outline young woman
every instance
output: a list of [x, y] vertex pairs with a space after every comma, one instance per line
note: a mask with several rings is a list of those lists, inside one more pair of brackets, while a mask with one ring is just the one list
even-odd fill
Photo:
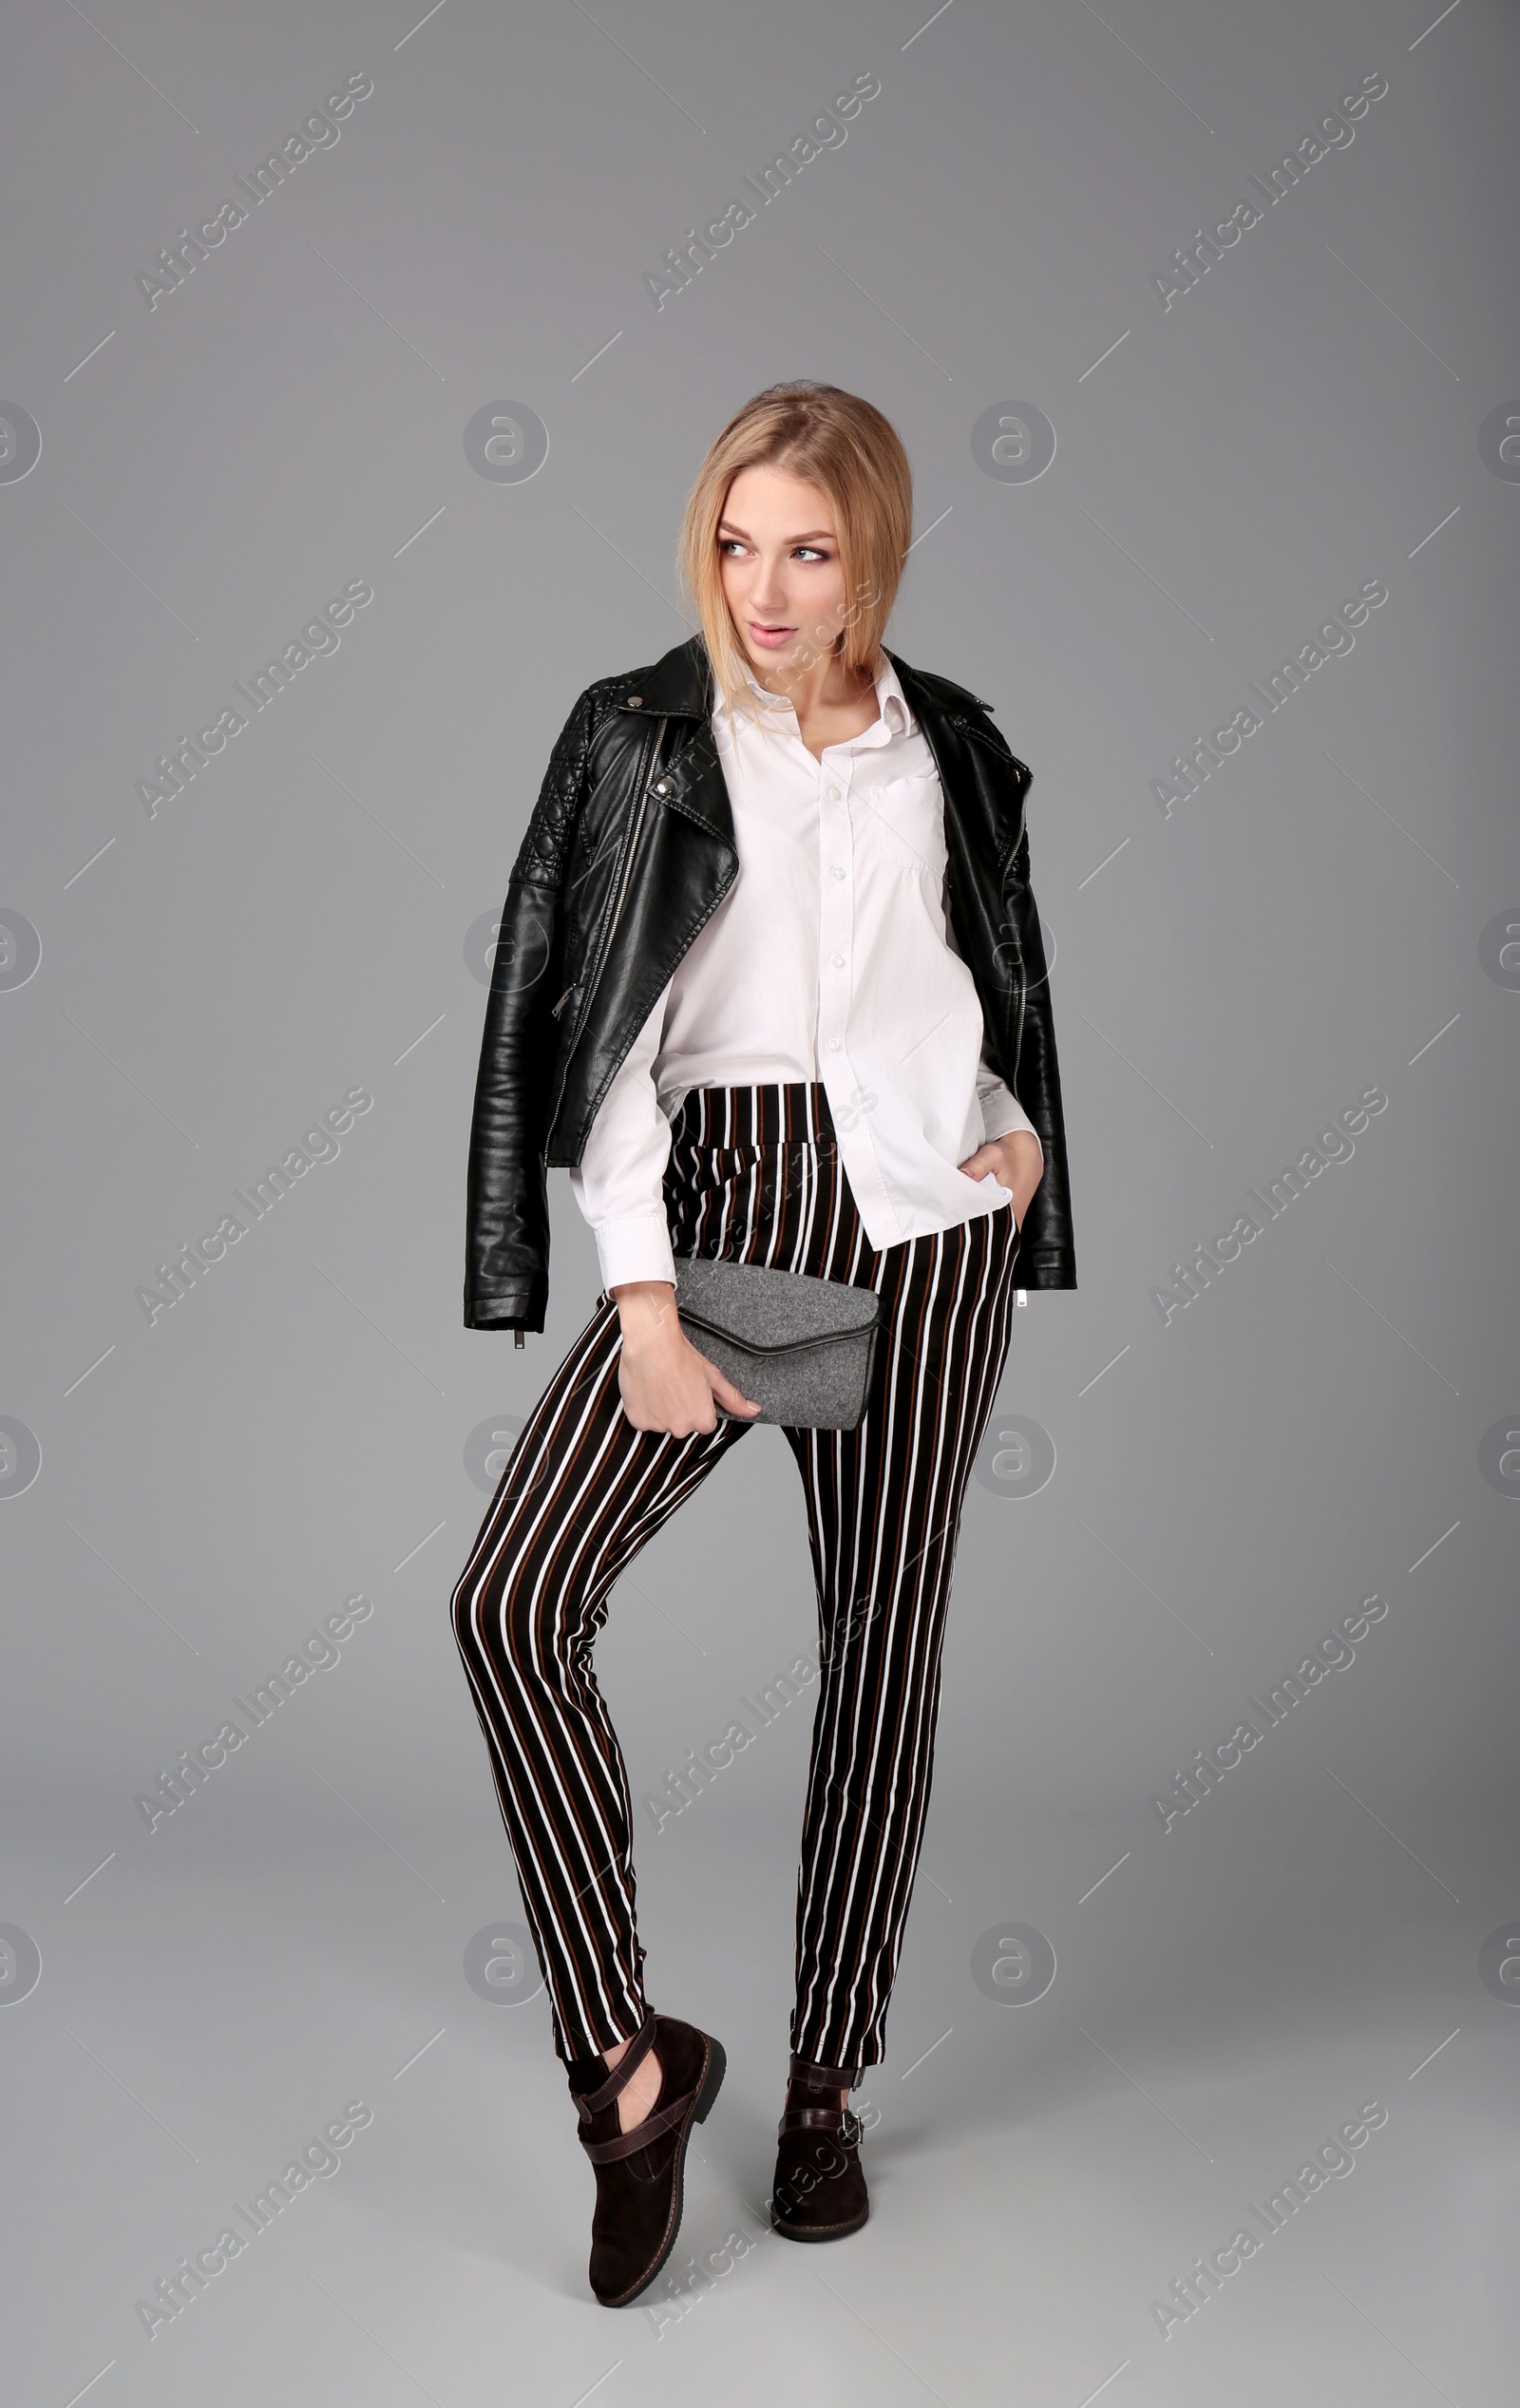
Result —
[[822, 2242], [859, 2228], [869, 2211], [848, 2092], [880, 2058], [929, 1794], [943, 1631], [963, 1489], [998, 1390], [1016, 1290], [1076, 1285], [1059, 1080], [1023, 807], [1031, 778], [974, 695], [885, 652], [881, 641], [911, 539], [911, 472], [895, 429], [867, 401], [810, 382], [773, 387], [745, 405], [712, 445], [688, 501], [680, 555], [702, 631], [653, 665], [589, 686], [560, 734], [509, 883], [486, 1013], [468, 1164], [466, 1326], [542, 1331], [547, 1293], [547, 1167], [563, 1164], [597, 1241], [602, 1293], [522, 1429], [454, 1596], [454, 1618], [597, 2189], [589, 2281], [599, 2301], [618, 2306], [647, 2288], [674, 2246], [690, 2128], [707, 2115], [725, 2071], [717, 2040], [647, 2002], [636, 1921], [630, 1785], [591, 1659], [616, 1582], [744, 1432], [757, 1410], [685, 1336], [674, 1309], [675, 1256], [750, 1261], [875, 1289], [886, 1303], [863, 1418], [854, 1430], [786, 1430], [802, 1479], [818, 1594], [820, 1674], [802, 1847], [789, 2083], [781, 2120], [771, 2223], [788, 2238]]

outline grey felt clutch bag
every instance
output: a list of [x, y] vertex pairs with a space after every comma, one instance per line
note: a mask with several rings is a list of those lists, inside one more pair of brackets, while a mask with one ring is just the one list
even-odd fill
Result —
[[748, 1397], [761, 1404], [758, 1415], [723, 1415], [792, 1427], [854, 1429], [861, 1420], [884, 1303], [875, 1291], [769, 1266], [697, 1258], [675, 1259], [677, 1317], [691, 1342]]

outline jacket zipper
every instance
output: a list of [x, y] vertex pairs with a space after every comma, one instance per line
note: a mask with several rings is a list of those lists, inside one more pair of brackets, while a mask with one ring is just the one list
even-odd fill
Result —
[[1017, 1073], [1021, 1052], [1022, 1033], [1024, 1024], [1027, 983], [1022, 961], [1020, 957], [1018, 1012], [1016, 1037], [1013, 1071], [1016, 1095]]
[[[1016, 1083], [1020, 1056], [1027, 994], [1027, 975], [1021, 948], [1019, 955], [1018, 1006], [1014, 1062], [1014, 1076]], [[1023, 834], [1027, 806], [1027, 787], [1020, 803], [1018, 825], [1012, 844], [1005, 856], [1005, 863], [1016, 858]]]
[[[639, 762], [637, 801], [630, 834], [619, 869], [618, 882], [605, 935], [584, 1001], [563, 1053], [563, 1065], [554, 1102], [545, 1122], [541, 1160], [546, 1161], [548, 1142], [555, 1124], [567, 1079], [569, 1063], [590, 1012], [621, 915], [634, 855], [644, 814], [652, 770], [668, 719], [661, 715], [645, 744]], [[575, 991], [574, 983], [551, 1009], [551, 1016], [557, 1018]]]

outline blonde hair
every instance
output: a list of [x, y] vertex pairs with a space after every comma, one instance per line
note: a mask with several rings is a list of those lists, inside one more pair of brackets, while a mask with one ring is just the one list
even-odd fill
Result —
[[833, 648], [845, 668], [874, 675], [885, 628], [911, 540], [912, 483], [906, 453], [891, 422], [870, 403], [829, 384], [800, 380], [770, 386], [745, 404], [713, 440], [696, 475], [684, 514], [678, 548], [679, 574], [696, 611], [718, 689], [730, 708], [755, 709], [741, 651], [722, 584], [717, 531], [732, 479], [743, 469], [763, 465], [786, 470], [825, 493], [833, 507], [848, 601], [841, 638]]

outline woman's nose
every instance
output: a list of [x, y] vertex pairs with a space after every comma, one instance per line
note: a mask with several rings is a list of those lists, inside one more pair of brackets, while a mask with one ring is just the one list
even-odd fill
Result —
[[769, 563], [761, 562], [756, 571], [755, 583], [751, 593], [751, 607], [761, 611], [768, 604], [772, 604], [778, 612], [785, 606], [785, 586], [779, 572], [779, 563], [773, 561]]

